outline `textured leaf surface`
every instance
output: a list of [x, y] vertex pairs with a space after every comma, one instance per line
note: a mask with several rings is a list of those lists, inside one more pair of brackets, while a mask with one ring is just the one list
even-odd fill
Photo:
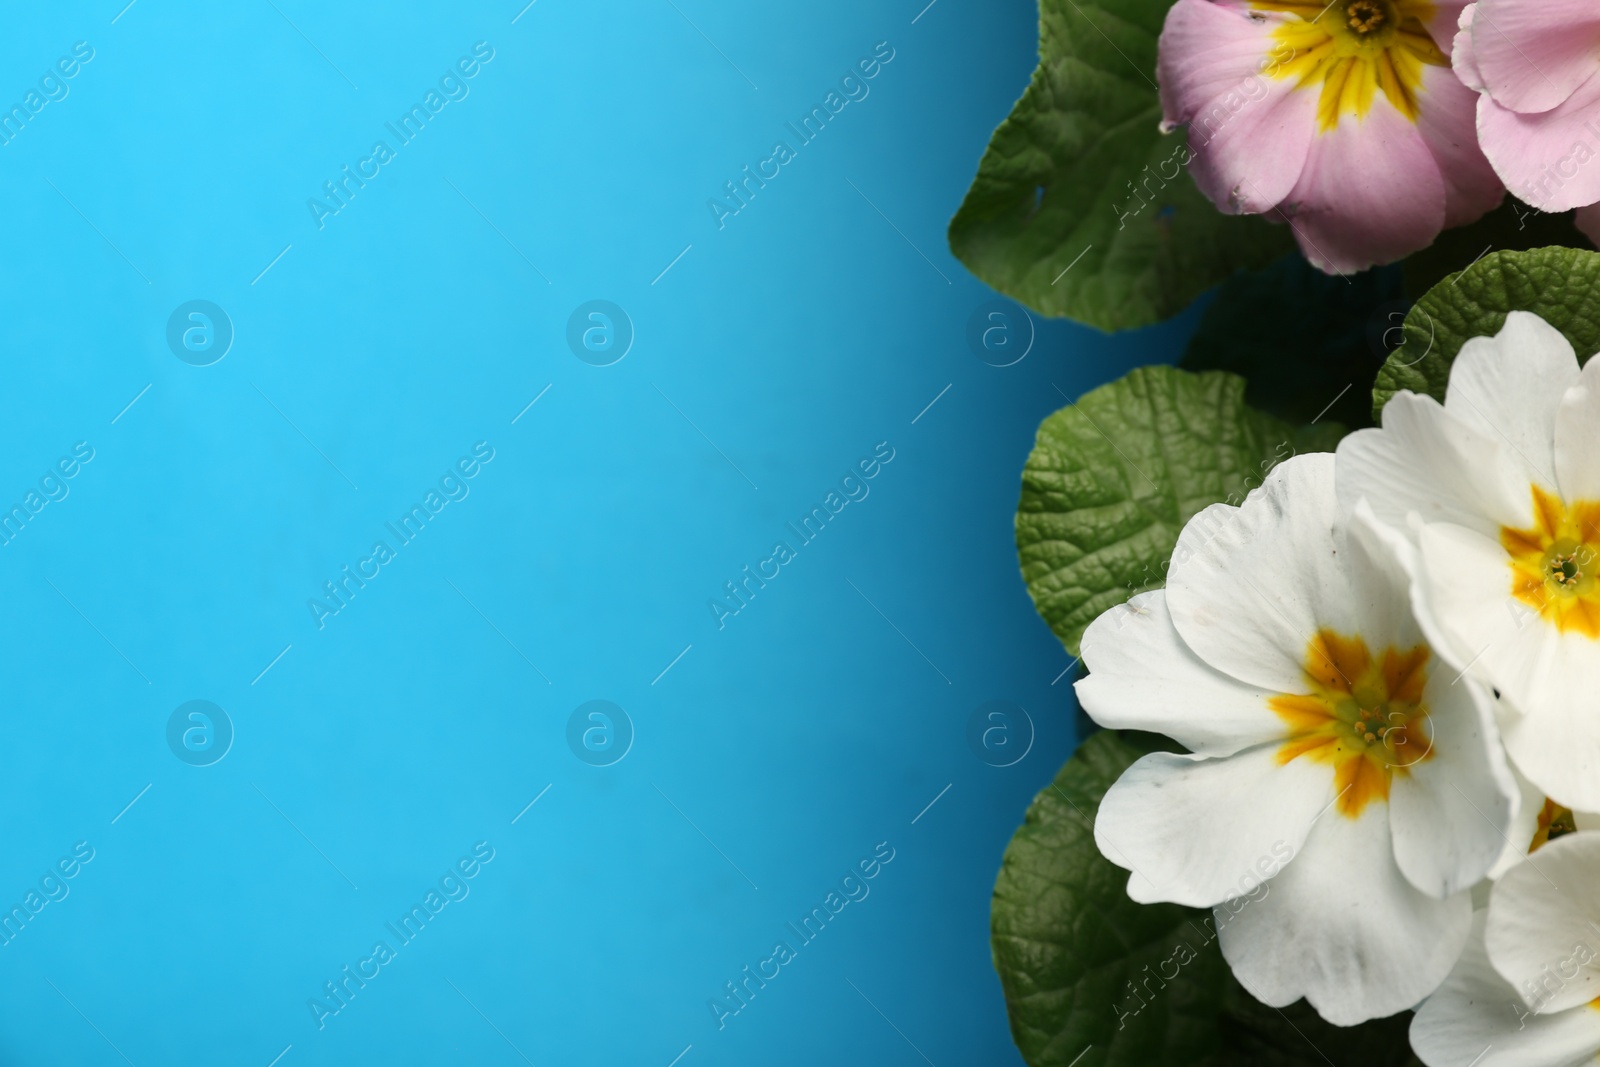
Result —
[[1396, 392], [1405, 389], [1444, 400], [1451, 364], [1464, 343], [1472, 337], [1495, 335], [1512, 309], [1537, 313], [1565, 334], [1582, 361], [1600, 349], [1600, 253], [1562, 247], [1494, 252], [1431, 288], [1405, 317], [1405, 343], [1390, 355], [1378, 375], [1373, 392], [1374, 417]]
[[1183, 943], [1198, 951], [1212, 935], [1208, 914], [1172, 905], [1139, 906], [1125, 896], [1126, 872], [1102, 858], [1093, 842], [1092, 819], [1106, 790], [1134, 758], [1159, 747], [1159, 739], [1141, 735], [1132, 741], [1106, 730], [1085, 741], [1054, 782], [1038, 796], [1006, 852], [994, 895], [992, 914], [993, 951], [1010, 1010], [1013, 1036], [1031, 1067], [1065, 1067], [1082, 1054], [1078, 1067], [1188, 1062], [1179, 1053], [1203, 1056], [1220, 1051], [1219, 1020], [1227, 970], [1218, 951], [1198, 956], [1141, 1007], [1128, 982], [1174, 958]]
[[1339, 425], [1319, 425], [1300, 429], [1249, 407], [1244, 401], [1244, 379], [1224, 372], [1189, 373], [1166, 366], [1144, 367], [1090, 393], [1044, 420], [1025, 468], [1017, 522], [1017, 539], [1022, 571], [1037, 610], [1074, 656], [1084, 629], [1097, 615], [1140, 591], [1163, 585], [1169, 556], [1184, 523], [1199, 510], [1218, 501], [1240, 502], [1278, 462], [1300, 452], [1331, 450], [1344, 431]]
[[1264, 266], [1294, 247], [1289, 229], [1257, 217], [1224, 216], [1201, 194], [1182, 166], [1187, 157], [1184, 132], [1162, 135], [1155, 79], [1156, 45], [1171, 0], [1041, 0], [1040, 64], [1020, 102], [993, 135], [973, 184], [948, 231], [952, 251], [983, 281], [1043, 314], [1068, 317], [1107, 331], [1149, 325], [1176, 314], [1202, 292], [1239, 269]]

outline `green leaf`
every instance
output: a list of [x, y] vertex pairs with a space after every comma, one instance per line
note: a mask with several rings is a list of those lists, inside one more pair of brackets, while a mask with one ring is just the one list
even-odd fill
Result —
[[1297, 255], [1286, 257], [1265, 270], [1238, 274], [1226, 282], [1208, 308], [1179, 365], [1190, 370], [1229, 370], [1247, 380], [1245, 399], [1251, 406], [1297, 423], [1327, 417], [1351, 426], [1365, 425], [1370, 417], [1370, 393], [1375, 376], [1389, 351], [1384, 339], [1399, 341], [1399, 326], [1411, 304], [1402, 295], [1400, 267], [1384, 267], [1344, 277], [1326, 275]]
[[994, 893], [991, 915], [992, 950], [1007, 1001], [1014, 1040], [1031, 1067], [1066, 1067], [1082, 1054], [1077, 1067], [1188, 1063], [1221, 1049], [1218, 1023], [1227, 969], [1218, 952], [1205, 953], [1186, 965], [1145, 1008], [1129, 990], [1129, 982], [1175, 957], [1181, 944], [1195, 952], [1215, 937], [1207, 914], [1173, 905], [1146, 906], [1133, 903], [1125, 894], [1127, 873], [1100, 856], [1093, 839], [1092, 818], [1105, 791], [1135, 758], [1163, 746], [1150, 734], [1127, 739], [1107, 730], [1085, 741], [1051, 786], [1039, 794], [1006, 851]]
[[1430, 289], [1411, 310], [1404, 322], [1404, 344], [1391, 354], [1378, 375], [1373, 392], [1374, 418], [1395, 393], [1405, 388], [1443, 401], [1451, 364], [1464, 343], [1473, 337], [1496, 335], [1511, 310], [1534, 311], [1565, 335], [1583, 361], [1600, 348], [1600, 253], [1561, 247], [1491, 253]]
[[1068, 317], [1107, 331], [1150, 325], [1178, 313], [1203, 291], [1240, 269], [1264, 266], [1294, 247], [1289, 230], [1260, 218], [1222, 215], [1199, 191], [1181, 166], [1188, 158], [1184, 132], [1162, 135], [1155, 79], [1156, 43], [1171, 0], [1041, 0], [1040, 63], [1022, 99], [994, 134], [972, 186], [948, 230], [951, 249], [982, 281], [1043, 314]]
[[1125, 896], [1127, 872], [1102, 857], [1093, 841], [1092, 822], [1105, 791], [1138, 756], [1174, 746], [1154, 735], [1104, 731], [1086, 740], [1051, 785], [1038, 795], [1006, 852], [995, 889], [991, 916], [993, 957], [1006, 996], [1014, 1040], [1030, 1067], [1345, 1067], [1395, 1067], [1412, 1062], [1406, 1040], [1409, 1013], [1344, 1030], [1324, 1022], [1302, 1002], [1281, 1011], [1258, 1004], [1234, 981], [1218, 948], [1210, 913], [1171, 905], [1139, 905]]
[[1164, 582], [1167, 561], [1183, 524], [1198, 511], [1217, 501], [1239, 502], [1279, 461], [1302, 452], [1331, 450], [1345, 430], [1329, 423], [1299, 429], [1244, 404], [1244, 379], [1224, 372], [1190, 373], [1170, 367], [1152, 365], [1093, 391], [1044, 420], [1024, 470], [1016, 533], [1022, 571], [1037, 610], [1074, 656], [1084, 629], [1099, 613]]

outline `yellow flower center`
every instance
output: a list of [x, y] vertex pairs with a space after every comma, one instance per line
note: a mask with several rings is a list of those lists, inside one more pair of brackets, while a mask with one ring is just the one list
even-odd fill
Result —
[[1527, 529], [1501, 528], [1500, 540], [1508, 555], [1512, 573], [1511, 594], [1534, 610], [1560, 632], [1575, 632], [1594, 640], [1600, 636], [1600, 501], [1578, 501], [1568, 505], [1555, 495], [1533, 485], [1534, 525]]
[[1423, 644], [1404, 651], [1391, 647], [1374, 656], [1360, 636], [1346, 637], [1324, 628], [1308, 643], [1304, 669], [1310, 693], [1282, 694], [1269, 699], [1269, 707], [1283, 719], [1289, 731], [1277, 755], [1280, 766], [1303, 756], [1334, 765], [1339, 813], [1356, 819], [1370, 802], [1387, 800], [1392, 777], [1431, 757], [1432, 741], [1427, 709], [1422, 701], [1431, 651]]
[[1335, 0], [1325, 5], [1294, 0], [1252, 0], [1255, 9], [1299, 16], [1277, 29], [1273, 36], [1277, 43], [1264, 71], [1271, 77], [1296, 79], [1298, 89], [1320, 87], [1318, 126], [1323, 133], [1336, 127], [1342, 114], [1366, 117], [1379, 90], [1401, 114], [1415, 123], [1418, 116], [1418, 96], [1427, 66], [1450, 66], [1448, 56], [1439, 49], [1425, 27], [1435, 12], [1433, 4], [1422, 0]]

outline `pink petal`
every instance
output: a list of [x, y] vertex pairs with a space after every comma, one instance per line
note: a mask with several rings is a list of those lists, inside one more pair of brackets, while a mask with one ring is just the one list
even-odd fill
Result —
[[1459, 17], [1458, 30], [1453, 39], [1451, 58], [1452, 69], [1459, 80], [1468, 87], [1479, 92], [1486, 91], [1481, 74], [1478, 69], [1472, 45], [1472, 35], [1471, 30], [1477, 4], [1472, 2], [1463, 8]]
[[1562, 105], [1540, 115], [1521, 114], [1504, 107], [1488, 95], [1479, 98], [1477, 125], [1481, 146], [1498, 175], [1519, 198], [1545, 212], [1557, 212], [1600, 201], [1600, 67]]
[[1435, 0], [1433, 7], [1433, 14], [1425, 20], [1424, 25], [1437, 46], [1444, 52], [1449, 53], [1458, 30], [1464, 9], [1474, 5], [1465, 0]]
[[1577, 228], [1595, 244], [1600, 248], [1600, 203], [1579, 207], [1573, 220]]
[[1478, 0], [1471, 30], [1475, 63], [1496, 102], [1509, 109], [1529, 114], [1544, 112], [1558, 106], [1600, 69], [1600, 6], [1589, 0]]
[[1296, 90], [1293, 79], [1268, 77], [1273, 31], [1290, 16], [1266, 14], [1208, 0], [1179, 0], [1169, 12], [1161, 38], [1158, 71], [1164, 114], [1168, 124], [1188, 124], [1192, 172], [1198, 186], [1223, 212], [1258, 213], [1273, 209], [1298, 181], [1314, 135], [1317, 92]]
[[1302, 176], [1280, 209], [1286, 214], [1307, 259], [1328, 273], [1351, 273], [1373, 265], [1392, 262], [1429, 245], [1443, 228], [1446, 216], [1446, 186], [1430, 148], [1417, 128], [1380, 95], [1364, 119], [1343, 114], [1336, 128], [1314, 139]]
[[1159, 42], [1157, 76], [1164, 119], [1171, 126], [1186, 124], [1211, 101], [1237, 86], [1247, 75], [1257, 70], [1272, 46], [1271, 33], [1286, 21], [1287, 16], [1272, 13], [1262, 18], [1251, 18], [1248, 8], [1205, 0], [1178, 0], [1168, 12]]
[[1445, 186], [1445, 227], [1455, 227], [1475, 221], [1500, 204], [1505, 194], [1504, 186], [1479, 147], [1475, 126], [1478, 94], [1465, 86], [1447, 68], [1427, 67], [1424, 72], [1417, 127], [1433, 156]]

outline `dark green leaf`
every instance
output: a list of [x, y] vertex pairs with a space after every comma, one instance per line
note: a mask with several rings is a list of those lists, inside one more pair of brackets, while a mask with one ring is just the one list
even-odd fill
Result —
[[1162, 135], [1155, 79], [1156, 44], [1171, 0], [1041, 0], [1040, 64], [1021, 100], [993, 136], [973, 184], [948, 230], [952, 252], [986, 283], [1045, 315], [1065, 316], [1107, 331], [1137, 327], [1167, 319], [1235, 270], [1266, 265], [1294, 246], [1289, 229], [1257, 217], [1224, 216], [1201, 194], [1182, 167], [1188, 157], [1184, 132]]
[[[1159, 739], [1147, 736], [1131, 741], [1108, 730], [1085, 741], [1054, 782], [1037, 797], [1006, 852], [994, 894], [991, 917], [993, 953], [1007, 999], [1014, 1039], [1031, 1067], [1066, 1067], [1081, 1055], [1078, 1067], [1190, 1063], [1221, 1049], [1219, 1026], [1227, 968], [1218, 951], [1200, 952], [1215, 938], [1208, 914], [1172, 905], [1143, 906], [1131, 902], [1124, 891], [1128, 873], [1102, 858], [1093, 841], [1092, 820], [1104, 792], [1136, 757], [1159, 747]], [[1130, 983], [1195, 954], [1162, 989], [1159, 974], [1143, 994]]]

